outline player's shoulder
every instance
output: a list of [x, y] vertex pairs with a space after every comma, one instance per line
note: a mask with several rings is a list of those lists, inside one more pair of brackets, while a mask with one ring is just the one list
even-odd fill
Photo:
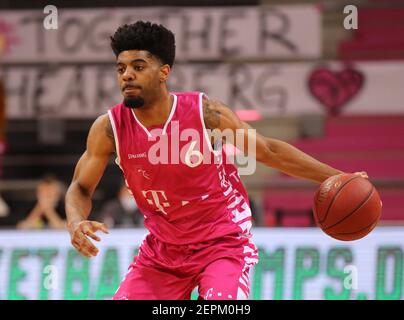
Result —
[[209, 117], [212, 113], [212, 112], [220, 114], [220, 113], [224, 113], [228, 112], [227, 109], [229, 109], [222, 101], [215, 99], [210, 98], [206, 93], [199, 91], [187, 91], [183, 92], [171, 92], [171, 94], [173, 94], [177, 96], [178, 97], [184, 97], [188, 96], [189, 97], [193, 96], [198, 98], [201, 97], [202, 101], [202, 107], [204, 115], [204, 116]]
[[100, 127], [105, 127], [105, 126], [110, 124], [109, 116], [108, 113], [105, 113], [100, 115], [94, 120], [93, 125], [93, 127], [99, 128]]
[[115, 148], [115, 144], [113, 131], [109, 117], [107, 112], [97, 117], [94, 121], [90, 129], [88, 139], [89, 142], [94, 142], [96, 146], [106, 149], [112, 149], [109, 151], [113, 152]]
[[104, 113], [104, 114], [99, 115], [94, 121], [90, 129], [90, 134], [92, 133], [98, 135], [103, 135], [107, 134], [108, 138], [111, 134], [113, 138], [112, 129], [112, 128], [108, 113]]
[[230, 108], [221, 101], [220, 100], [212, 99], [206, 96], [203, 96], [202, 102], [202, 106], [203, 110], [205, 116], [209, 116], [213, 113], [220, 115], [222, 114], [226, 115], [230, 112]]

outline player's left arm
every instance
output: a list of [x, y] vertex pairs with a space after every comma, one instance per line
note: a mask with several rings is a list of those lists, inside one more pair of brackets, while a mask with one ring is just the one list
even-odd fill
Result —
[[207, 128], [212, 130], [217, 129], [221, 131], [231, 129], [235, 138], [238, 131], [241, 138], [230, 142], [247, 155], [248, 153], [248, 144], [251, 139], [255, 139], [256, 146], [255, 151], [255, 159], [268, 166], [279, 170], [291, 176], [305, 179], [321, 183], [329, 177], [343, 173], [345, 173], [317, 160], [300, 150], [290, 144], [283, 141], [263, 136], [258, 133], [248, 124], [240, 120], [238, 116], [228, 107], [219, 101], [203, 98], [203, 109], [205, 125]]

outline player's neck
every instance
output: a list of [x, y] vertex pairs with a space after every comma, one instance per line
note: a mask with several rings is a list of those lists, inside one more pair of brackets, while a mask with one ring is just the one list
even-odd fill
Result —
[[173, 96], [169, 94], [169, 93], [166, 89], [159, 97], [159, 98], [143, 107], [134, 110], [136, 116], [141, 123], [146, 127], [163, 124], [167, 121], [173, 105]]

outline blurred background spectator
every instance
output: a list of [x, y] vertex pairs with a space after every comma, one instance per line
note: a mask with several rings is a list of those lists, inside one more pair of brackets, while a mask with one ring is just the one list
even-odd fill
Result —
[[135, 200], [128, 190], [128, 189], [124, 183], [120, 188], [115, 198], [112, 199], [106, 202], [102, 208], [99, 215], [95, 220], [106, 223], [110, 228], [117, 227], [143, 227], [143, 222], [144, 218], [137, 205]]
[[60, 229], [65, 227], [65, 215], [64, 210], [63, 191], [62, 184], [52, 175], [45, 176], [39, 183], [36, 190], [37, 201], [26, 218], [17, 224], [17, 229], [32, 229], [45, 228]]

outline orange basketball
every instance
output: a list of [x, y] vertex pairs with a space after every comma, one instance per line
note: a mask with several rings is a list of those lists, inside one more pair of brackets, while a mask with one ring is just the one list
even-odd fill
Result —
[[364, 237], [373, 230], [380, 220], [382, 204], [377, 190], [369, 180], [358, 175], [352, 174], [340, 174], [329, 178], [323, 182], [314, 197], [314, 203], [313, 210], [316, 223], [326, 234], [338, 240], [349, 241], [357, 240]]

